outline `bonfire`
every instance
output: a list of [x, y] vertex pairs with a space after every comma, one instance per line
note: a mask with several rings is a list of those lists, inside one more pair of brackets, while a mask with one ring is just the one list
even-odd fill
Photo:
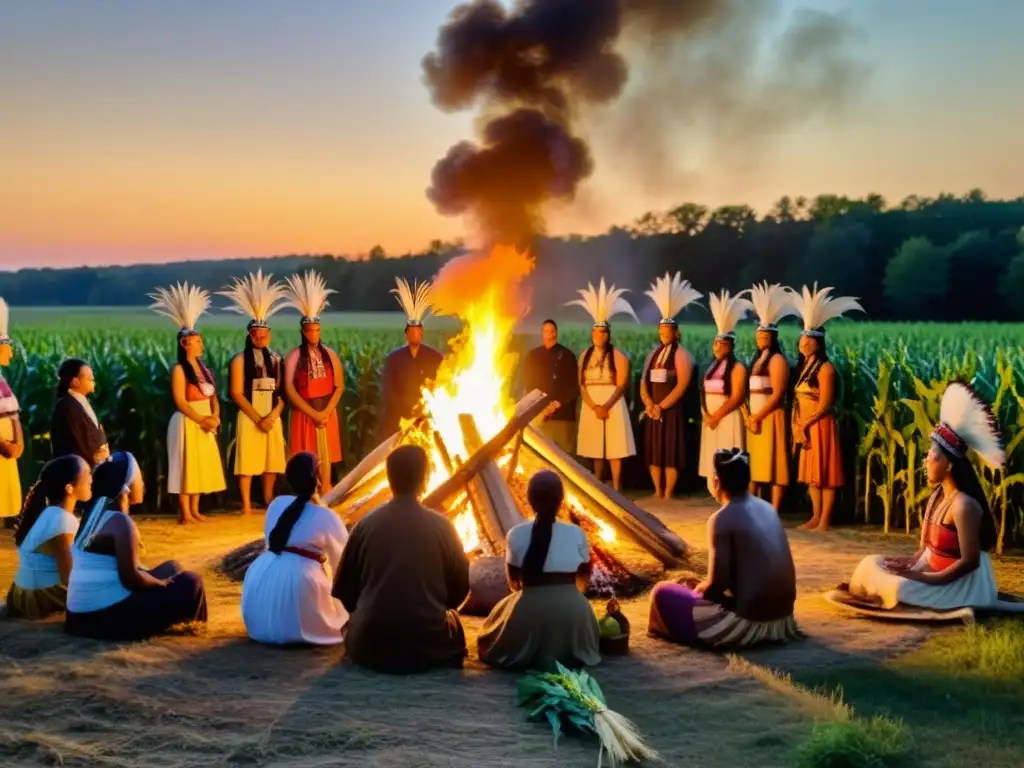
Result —
[[[528, 477], [541, 468], [558, 471], [566, 486], [566, 498], [560, 516], [581, 526], [589, 534], [594, 560], [589, 592], [594, 595], [629, 594], [641, 590], [653, 575], [651, 567], [676, 566], [685, 554], [685, 544], [659, 520], [601, 482], [531, 425], [551, 400], [538, 390], [514, 403], [510, 391], [518, 358], [509, 348], [525, 305], [519, 286], [532, 267], [532, 258], [511, 248], [497, 248], [488, 255], [453, 260], [437, 277], [432, 294], [435, 314], [456, 314], [463, 322], [463, 330], [453, 339], [435, 380], [424, 387], [418, 412], [365, 458], [323, 497], [323, 503], [339, 513], [349, 528], [390, 498], [385, 469], [385, 457], [400, 444], [418, 444], [427, 451], [431, 471], [423, 503], [450, 516], [470, 558], [504, 558], [507, 530], [532, 516], [525, 494]], [[256, 542], [226, 557], [224, 570], [237, 579], [263, 545]]]

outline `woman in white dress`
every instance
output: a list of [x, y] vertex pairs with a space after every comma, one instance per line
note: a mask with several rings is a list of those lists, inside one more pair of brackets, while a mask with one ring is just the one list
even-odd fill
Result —
[[345, 526], [333, 511], [318, 504], [321, 470], [318, 458], [313, 453], [303, 452], [291, 457], [286, 468], [286, 479], [296, 495], [279, 497], [270, 504], [265, 517], [265, 534], [267, 550], [254, 561], [247, 571], [243, 584], [241, 606], [243, 621], [250, 637], [258, 642], [279, 645], [305, 643], [319, 645], [340, 644], [343, 640], [348, 615], [341, 602], [332, 596], [333, 575], [337, 570], [348, 536]]
[[603, 278], [596, 292], [592, 284], [578, 291], [582, 297], [566, 304], [582, 306], [593, 317], [592, 344], [580, 358], [579, 371], [583, 405], [580, 416], [577, 443], [577, 455], [594, 460], [594, 472], [598, 479], [602, 479], [605, 462], [610, 465], [613, 489], [621, 490], [622, 459], [635, 455], [636, 450], [626, 395], [630, 382], [630, 362], [627, 356], [612, 344], [610, 318], [619, 313], [629, 314], [636, 320], [635, 312], [622, 296], [626, 289], [607, 288]]
[[709, 484], [714, 475], [713, 457], [717, 450], [745, 449], [746, 427], [742, 412], [747, 396], [747, 369], [735, 356], [735, 326], [752, 308], [752, 303], [741, 294], [731, 297], [728, 291], [710, 295], [710, 307], [718, 332], [713, 343], [714, 360], [703, 378], [702, 395], [703, 420], [700, 450], [699, 473]]

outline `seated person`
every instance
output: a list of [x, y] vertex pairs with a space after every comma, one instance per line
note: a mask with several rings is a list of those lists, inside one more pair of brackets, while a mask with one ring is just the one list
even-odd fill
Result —
[[986, 552], [996, 543], [996, 528], [985, 495], [968, 456], [968, 450], [974, 450], [995, 470], [1005, 464], [1005, 453], [990, 410], [966, 384], [954, 383], [944, 393], [940, 411], [940, 422], [933, 432], [932, 445], [925, 462], [928, 482], [935, 487], [927, 503], [918, 551], [911, 557], [870, 556], [861, 561], [851, 578], [849, 589], [851, 594], [891, 609], [900, 603], [935, 610], [990, 606], [997, 602], [998, 594], [991, 562]]
[[185, 571], [174, 561], [167, 562], [151, 570], [145, 570], [138, 560], [139, 538], [135, 523], [129, 516], [130, 506], [143, 500], [145, 488], [137, 462], [130, 453], [118, 452], [94, 469], [93, 502], [82, 520], [72, 548], [73, 562], [69, 581], [65, 630], [70, 634], [99, 639], [132, 641], [146, 639], [180, 623], [207, 620], [206, 594], [199, 574]]
[[450, 519], [423, 506], [418, 500], [426, 485], [428, 474], [428, 455], [418, 446], [407, 445], [397, 448], [387, 457], [386, 470], [393, 499], [365, 516], [353, 528], [341, 559], [333, 592], [351, 615], [345, 638], [346, 651], [355, 663], [383, 672], [406, 674], [440, 666], [461, 666], [467, 650], [463, 627], [456, 611], [469, 595], [469, 564], [460, 539]]
[[88, 465], [76, 455], [66, 455], [52, 460], [44, 466], [37, 482], [28, 492], [14, 539], [18, 554], [19, 567], [6, 599], [9, 616], [36, 620], [65, 611], [67, 598], [67, 585], [72, 562], [71, 543], [80, 523], [73, 513], [77, 503], [88, 501], [92, 494], [92, 474]]
[[709, 571], [706, 579], [694, 589], [674, 582], [661, 582], [652, 592], [648, 633], [683, 644], [720, 650], [747, 647], [763, 642], [781, 642], [801, 637], [793, 615], [796, 592], [795, 568], [786, 534], [777, 514], [769, 503], [749, 493], [750, 477], [749, 455], [742, 448], [720, 449], [713, 456], [712, 493], [723, 506], [708, 519]]
[[241, 610], [247, 633], [257, 642], [273, 644], [309, 643], [319, 645], [341, 644], [348, 615], [340, 601], [332, 596], [332, 574], [337, 571], [348, 534], [340, 518], [331, 509], [318, 505], [321, 486], [321, 464], [313, 453], [303, 452], [295, 455], [288, 461], [285, 474], [291, 488], [297, 495], [277, 497], [267, 508], [264, 527], [267, 549], [248, 568], [242, 587]]
[[496, 605], [482, 627], [478, 640], [480, 661], [497, 666], [525, 670], [555, 671], [557, 662], [571, 668], [598, 664], [601, 660], [599, 646], [600, 631], [594, 612], [584, 595], [590, 572], [590, 552], [586, 535], [578, 526], [557, 521], [556, 517], [564, 497], [564, 487], [559, 476], [547, 469], [534, 474], [528, 485], [528, 500], [536, 515], [534, 520], [512, 527], [507, 536], [506, 560], [509, 584], [514, 592]]

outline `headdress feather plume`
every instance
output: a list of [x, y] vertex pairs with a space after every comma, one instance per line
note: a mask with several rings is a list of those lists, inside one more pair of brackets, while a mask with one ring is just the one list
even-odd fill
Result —
[[250, 327], [266, 327], [268, 318], [281, 308], [285, 299], [285, 288], [279, 283], [273, 283], [271, 274], [264, 276], [261, 269], [256, 274], [251, 273], [243, 278], [233, 278], [233, 285], [217, 294], [226, 297], [233, 303], [225, 309], [247, 316], [251, 318]]
[[971, 386], [962, 382], [953, 382], [947, 386], [942, 398], [940, 409], [940, 422], [936, 427], [932, 439], [950, 453], [963, 458], [967, 449], [974, 450], [988, 466], [994, 469], [1002, 469], [1006, 462], [1006, 453], [996, 420], [990, 408]]
[[710, 293], [709, 300], [710, 309], [718, 331], [718, 338], [734, 338], [734, 328], [746, 314], [754, 308], [751, 301], [744, 297], [744, 291], [732, 297], [728, 291], [724, 290], [718, 294]]
[[170, 318], [176, 322], [181, 332], [194, 332], [196, 324], [199, 318], [208, 308], [210, 304], [209, 292], [187, 282], [179, 283], [166, 289], [162, 288], [156, 288], [154, 293], [147, 296], [155, 301], [150, 307], [156, 313]]
[[834, 297], [830, 295], [833, 288], [828, 287], [819, 290], [816, 282], [812, 290], [803, 285], [802, 293], [798, 293], [791, 289], [787, 291], [792, 305], [798, 315], [803, 319], [804, 327], [803, 333], [807, 335], [824, 336], [823, 326], [829, 321], [851, 311], [865, 311], [856, 298], [850, 297]]
[[780, 284], [768, 284], [766, 280], [763, 284], [753, 286], [750, 290], [750, 301], [754, 311], [758, 318], [760, 329], [775, 330], [778, 321], [787, 316], [793, 316], [798, 314], [787, 289]]
[[318, 323], [322, 311], [328, 304], [326, 297], [337, 292], [327, 288], [325, 279], [313, 270], [308, 270], [302, 275], [293, 275], [287, 279], [286, 299], [288, 304], [298, 310], [302, 315], [304, 323]]
[[9, 307], [6, 301], [0, 296], [0, 341], [9, 341]]
[[423, 282], [415, 281], [412, 288], [404, 278], [396, 278], [396, 288], [391, 290], [391, 293], [396, 295], [397, 300], [407, 317], [407, 324], [411, 326], [417, 326], [421, 325], [426, 313], [433, 310], [431, 299], [433, 285], [429, 282]]
[[703, 295], [694, 289], [689, 281], [681, 279], [681, 273], [677, 272], [673, 277], [667, 271], [664, 276], [658, 278], [645, 293], [657, 307], [661, 314], [660, 324], [674, 324], [676, 316], [688, 305], [700, 299]]
[[617, 289], [613, 284], [607, 288], [603, 277], [596, 291], [593, 284], [589, 282], [586, 289], [578, 289], [581, 298], [566, 302], [565, 306], [577, 305], [583, 307], [591, 316], [596, 326], [607, 326], [611, 318], [617, 314], [629, 314], [635, 321], [639, 321], [631, 305], [621, 296], [629, 291], [625, 289]]

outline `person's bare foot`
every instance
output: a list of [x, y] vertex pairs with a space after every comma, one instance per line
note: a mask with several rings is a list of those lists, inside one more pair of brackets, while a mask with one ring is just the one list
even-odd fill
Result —
[[814, 530], [820, 533], [829, 532], [829, 524], [825, 522], [821, 522]]
[[246, 517], [248, 517], [252, 515], [253, 514], [253, 510], [251, 508], [247, 507], [243, 507], [242, 511], [242, 515]]
[[818, 530], [820, 522], [818, 519], [812, 519], [806, 523], [802, 525], [798, 526], [798, 530], [808, 530], [806, 531]]

